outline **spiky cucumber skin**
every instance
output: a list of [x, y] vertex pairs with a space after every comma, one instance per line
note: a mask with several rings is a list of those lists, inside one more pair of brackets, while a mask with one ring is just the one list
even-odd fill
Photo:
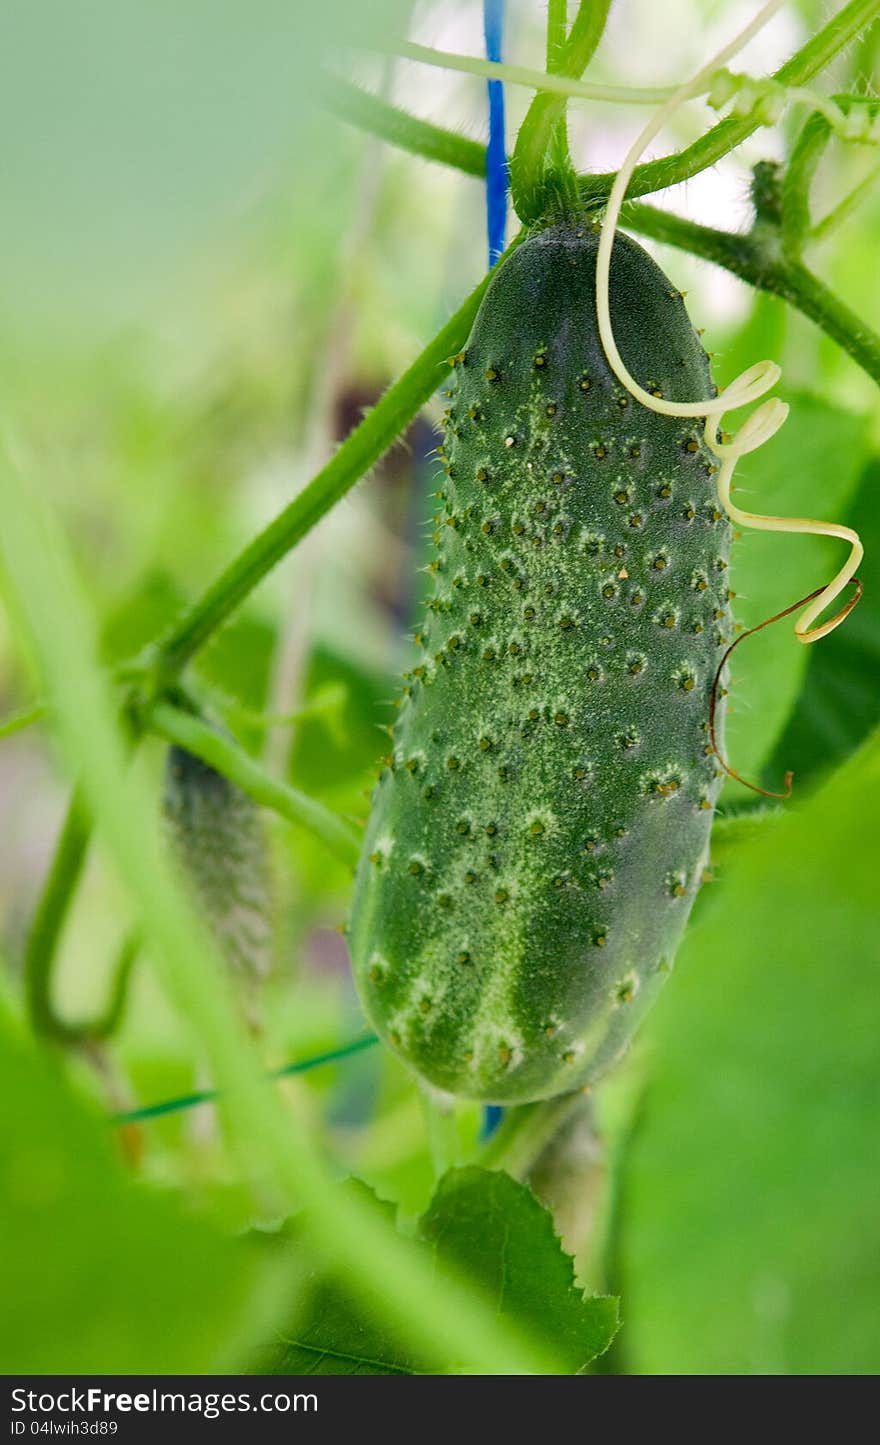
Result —
[[212, 929], [235, 978], [249, 989], [269, 971], [271, 959], [271, 887], [268, 845], [259, 808], [247, 794], [205, 762], [178, 745], [167, 750], [163, 810], [175, 855], [183, 870], [198, 905]]
[[[434, 593], [418, 636], [423, 655], [405, 678], [391, 756], [376, 788], [356, 885], [349, 937], [356, 980], [368, 1016], [384, 1039], [428, 1082], [459, 1097], [518, 1104], [566, 1092], [593, 1079], [621, 1053], [668, 971], [702, 876], [720, 775], [708, 733], [710, 688], [731, 628], [728, 599], [729, 525], [716, 500], [714, 458], [703, 444], [701, 422], [660, 416], [639, 405], [613, 378], [598, 337], [594, 296], [597, 232], [566, 224], [524, 241], [494, 277], [455, 369], [442, 456], [445, 474], [434, 524]], [[638, 244], [619, 234], [612, 257], [611, 306], [614, 333], [627, 367], [645, 388], [684, 402], [714, 395], [708, 362], [678, 292]]]

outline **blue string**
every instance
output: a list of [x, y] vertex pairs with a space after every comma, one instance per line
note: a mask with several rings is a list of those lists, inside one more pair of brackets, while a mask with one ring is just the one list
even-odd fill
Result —
[[[508, 181], [508, 169], [506, 152], [504, 96], [502, 82], [490, 79], [487, 83], [489, 115], [489, 134], [486, 165], [486, 201], [489, 267], [494, 265], [504, 251], [506, 236]], [[483, 0], [484, 31], [486, 55], [489, 61], [502, 61], [504, 0]]]
[[[220, 1096], [219, 1091], [212, 1089], [186, 1095], [111, 1115], [110, 1123], [124, 1125], [142, 1122], [174, 1113], [217, 1100]], [[340, 1047], [275, 1069], [266, 1074], [266, 1080], [272, 1081], [309, 1071], [346, 1058], [376, 1044], [378, 1040], [375, 1034], [365, 1034]]]
[[488, 1105], [484, 1107], [480, 1136], [481, 1141], [484, 1142], [493, 1136], [502, 1121], [504, 1110], [502, 1106], [494, 1105]]

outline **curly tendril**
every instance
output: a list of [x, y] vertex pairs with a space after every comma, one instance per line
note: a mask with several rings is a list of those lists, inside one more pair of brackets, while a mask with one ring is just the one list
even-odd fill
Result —
[[[752, 791], [768, 798], [786, 800], [791, 796], [793, 773], [789, 770], [784, 774], [783, 791], [771, 791], [748, 781], [728, 763], [722, 751], [718, 740], [716, 723], [722, 673], [732, 654], [746, 639], [796, 611], [805, 604], [820, 596], [824, 589], [818, 588], [811, 593], [772, 616], [743, 632], [726, 648], [716, 669], [710, 691], [709, 714], [709, 737], [716, 758], [727, 775]], [[851, 579], [853, 586], [853, 593], [842, 615], [851, 610], [862, 596], [862, 584], [856, 576]]]
[[717, 478], [719, 502], [735, 524], [758, 530], [831, 536], [850, 543], [850, 556], [832, 580], [817, 592], [795, 624], [795, 635], [800, 642], [811, 643], [827, 635], [841, 623], [858, 600], [857, 592], [830, 620], [813, 625], [854, 578], [864, 551], [858, 534], [848, 526], [809, 519], [759, 515], [742, 510], [731, 500], [731, 484], [737, 460], [767, 442], [784, 424], [790, 408], [776, 398], [765, 400], [732, 438], [721, 440], [720, 427], [725, 414], [764, 397], [781, 377], [781, 368], [772, 361], [756, 362], [712, 399], [678, 403], [650, 394], [638, 384], [624, 364], [614, 337], [610, 314], [610, 270], [613, 242], [628, 184], [643, 153], [675, 111], [688, 101], [708, 91], [720, 68], [749, 42], [781, 7], [785, 0], [768, 0], [751, 22], [689, 81], [680, 87], [655, 113], [628, 151], [612, 186], [602, 224], [597, 258], [596, 295], [599, 334], [609, 366], [627, 391], [646, 408], [661, 415], [705, 418], [705, 443], [721, 464]]

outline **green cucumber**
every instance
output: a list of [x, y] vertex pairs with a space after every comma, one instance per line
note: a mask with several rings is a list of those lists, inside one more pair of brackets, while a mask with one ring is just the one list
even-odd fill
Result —
[[163, 810], [173, 847], [197, 905], [212, 929], [232, 975], [249, 997], [269, 970], [271, 959], [271, 881], [267, 840], [259, 808], [247, 794], [205, 762], [180, 746], [169, 747], [166, 762]]
[[[731, 634], [727, 569], [730, 527], [714, 492], [715, 460], [703, 443], [701, 423], [649, 413], [620, 386], [607, 365], [597, 331], [594, 290], [598, 232], [585, 224], [554, 226], [524, 241], [494, 276], [455, 369], [441, 457], [445, 472], [434, 520], [434, 593], [416, 638], [422, 655], [405, 677], [391, 755], [377, 785], [357, 877], [349, 935], [355, 976], [367, 1014], [383, 1038], [428, 1082], [455, 1095], [506, 1104], [552, 1097], [590, 1082], [620, 1054], [668, 972], [704, 870], [720, 774], [709, 737], [710, 692], [721, 654]], [[611, 316], [623, 360], [643, 387], [680, 402], [713, 396], [708, 361], [678, 291], [640, 246], [618, 234], [611, 267]]]

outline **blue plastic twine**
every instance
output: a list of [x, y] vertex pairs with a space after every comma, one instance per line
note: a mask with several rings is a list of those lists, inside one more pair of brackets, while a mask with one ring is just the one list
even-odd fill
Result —
[[[487, 151], [485, 183], [489, 268], [495, 264], [505, 249], [508, 188], [508, 170], [505, 137], [505, 119], [503, 85], [498, 80], [489, 80], [487, 84], [489, 115], [489, 137]], [[487, 60], [500, 62], [502, 58], [504, 0], [484, 0], [483, 7], [485, 45]]]
[[503, 1107], [496, 1105], [488, 1105], [484, 1107], [480, 1132], [480, 1141], [484, 1142], [492, 1137], [501, 1123], [504, 1113]]

